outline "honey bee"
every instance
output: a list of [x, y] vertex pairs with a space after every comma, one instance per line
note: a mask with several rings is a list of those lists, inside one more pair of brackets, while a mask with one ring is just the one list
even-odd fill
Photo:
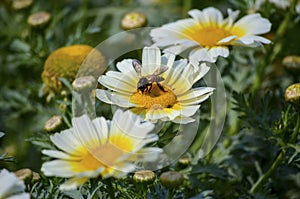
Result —
[[132, 65], [139, 77], [140, 78], [137, 84], [137, 90], [140, 91], [144, 94], [147, 92], [150, 93], [152, 86], [153, 83], [155, 82], [160, 89], [165, 92], [164, 88], [163, 87], [159, 82], [163, 81], [165, 79], [162, 77], [158, 75], [160, 75], [165, 72], [168, 68], [167, 66], [161, 66], [156, 69], [153, 74], [145, 76], [142, 76], [141, 73], [142, 66], [140, 62], [138, 60], [134, 59], [132, 62]]

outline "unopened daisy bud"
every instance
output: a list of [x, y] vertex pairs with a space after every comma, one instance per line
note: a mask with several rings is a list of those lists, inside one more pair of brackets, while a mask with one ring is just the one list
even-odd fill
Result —
[[182, 157], [184, 158], [180, 158], [178, 161], [178, 165], [180, 168], [184, 168], [188, 166], [190, 163], [190, 159], [187, 157]]
[[146, 26], [147, 22], [147, 18], [146, 17], [143, 13], [139, 12], [131, 12], [127, 14], [122, 18], [121, 25], [124, 30], [129, 30], [137, 28], [140, 28]]
[[183, 183], [184, 179], [184, 178], [182, 174], [175, 171], [167, 171], [169, 172], [165, 172], [160, 175], [160, 181], [163, 186], [169, 189], [175, 188], [179, 186]]
[[42, 28], [46, 26], [49, 22], [51, 18], [51, 14], [47, 12], [42, 12], [44, 11], [40, 12], [39, 12], [31, 14], [28, 18], [27, 21], [29, 25], [35, 28]]
[[15, 174], [18, 178], [26, 183], [30, 182], [31, 181], [33, 176], [33, 172], [29, 169], [27, 168], [23, 168], [25, 169], [21, 169], [13, 173], [15, 173]]
[[40, 174], [35, 172], [33, 172], [32, 181], [33, 183], [39, 181], [41, 178]]
[[286, 56], [283, 60], [282, 62], [289, 71], [299, 73], [300, 71], [300, 56]]
[[155, 179], [155, 173], [153, 171], [147, 170], [141, 170], [143, 171], [138, 171], [134, 173], [133, 179], [136, 183], [140, 183], [151, 184]]
[[33, 0], [13, 0], [12, 3], [12, 8], [15, 10], [20, 10], [28, 8], [33, 4]]
[[299, 105], [300, 103], [300, 83], [295, 83], [297, 84], [294, 84], [288, 87], [285, 92], [285, 97], [286, 101], [294, 104]]
[[78, 92], [86, 90], [90, 90], [94, 88], [95, 88], [96, 83], [96, 79], [92, 76], [83, 76], [78, 78], [73, 81], [72, 85], [75, 91], [79, 91]]
[[61, 116], [57, 115], [56, 115], [52, 117], [47, 121], [46, 122], [44, 126], [44, 130], [48, 132], [54, 132], [58, 130], [61, 126], [63, 122], [63, 118]]

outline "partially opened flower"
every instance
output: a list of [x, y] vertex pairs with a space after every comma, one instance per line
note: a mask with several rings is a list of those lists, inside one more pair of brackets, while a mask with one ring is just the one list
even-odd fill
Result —
[[2, 199], [6, 198], [8, 199], [12, 198], [17, 199], [29, 199], [30, 197], [31, 196], [27, 193], [24, 193], [25, 187], [25, 185], [23, 181], [18, 178], [15, 174], [10, 172], [5, 169], [2, 169], [0, 172], [0, 198]]
[[161, 150], [154, 147], [142, 148], [148, 143], [157, 140], [157, 136], [149, 133], [154, 127], [153, 123], [141, 122], [140, 118], [134, 114], [128, 111], [124, 112], [117, 110], [114, 114], [111, 122], [106, 120], [102, 117], [92, 120], [86, 115], [72, 119], [72, 128], [65, 130], [50, 137], [52, 142], [61, 150], [43, 150], [42, 153], [57, 159], [47, 162], [42, 165], [42, 170], [45, 175], [72, 178], [60, 186], [61, 190], [73, 189], [89, 180], [91, 178], [101, 176], [105, 178], [112, 176], [115, 177], [121, 177], [130, 172], [134, 171], [135, 167], [134, 161], [149, 161], [153, 160], [157, 157]]
[[208, 71], [209, 67], [204, 63], [196, 67], [187, 62], [186, 59], [175, 61], [175, 55], [167, 54], [161, 56], [160, 50], [155, 47], [144, 47], [142, 57], [142, 65], [137, 60], [127, 59], [117, 63], [117, 67], [121, 72], [109, 71], [104, 75], [100, 76], [99, 81], [102, 85], [113, 91], [102, 90], [100, 89], [96, 91], [98, 98], [102, 101], [111, 104], [115, 104], [119, 106], [128, 108], [133, 112], [140, 115], [147, 121], [156, 122], [157, 120], [168, 121], [172, 121], [178, 123], [187, 123], [195, 121], [192, 117], [199, 108], [199, 104], [208, 98], [212, 94], [213, 88], [205, 87], [200, 87], [192, 88], [193, 84], [203, 77]]
[[165, 52], [170, 52], [178, 54], [190, 48], [192, 49], [189, 55], [190, 61], [195, 62], [202, 61], [215, 62], [218, 56], [227, 57], [229, 54], [228, 46], [239, 45], [250, 46], [254, 44], [261, 43], [267, 44], [271, 42], [263, 37], [257, 35], [266, 33], [270, 31], [271, 24], [268, 19], [262, 18], [260, 14], [251, 14], [243, 17], [236, 22], [234, 22], [237, 18], [239, 11], [232, 12], [231, 10], [228, 10], [228, 17], [224, 19], [221, 12], [213, 7], [209, 7], [201, 11], [195, 9], [188, 12], [192, 18], [184, 19], [164, 25], [162, 27], [154, 29], [150, 33], [155, 44], [154, 45], [165, 48]]

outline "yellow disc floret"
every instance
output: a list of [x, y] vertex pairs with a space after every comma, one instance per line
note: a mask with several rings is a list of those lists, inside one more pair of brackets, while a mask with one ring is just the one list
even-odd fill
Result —
[[[240, 37], [240, 36], [244, 35], [244, 31], [242, 29], [236, 28], [230, 30], [230, 29], [224, 27], [220, 27], [212, 25], [205, 25], [201, 26], [195, 26], [187, 28], [183, 31], [183, 35], [186, 36], [200, 44], [201, 46], [206, 47], [212, 47], [217, 46], [219, 41], [227, 37], [232, 36], [236, 36]], [[225, 43], [221, 44], [224, 45], [224, 44]]]
[[[44, 70], [42, 74], [42, 79], [46, 87], [50, 90], [56, 93], [60, 93], [63, 87], [63, 85], [59, 78], [64, 78], [71, 82], [75, 79], [80, 71], [81, 76], [84, 74], [90, 75], [94, 75], [98, 77], [100, 72], [99, 71], [103, 72], [105, 67], [105, 59], [101, 53], [93, 48], [89, 46], [85, 45], [72, 45], [74, 46], [63, 47], [58, 49], [49, 55], [44, 65]], [[86, 59], [88, 55], [90, 58]]]
[[133, 94], [130, 99], [131, 102], [140, 106], [147, 109], [155, 109], [170, 108], [175, 104], [177, 103], [177, 98], [175, 94], [168, 88], [164, 87], [164, 91], [155, 83], [153, 83], [150, 91], [145, 93], [142, 93], [138, 91]]

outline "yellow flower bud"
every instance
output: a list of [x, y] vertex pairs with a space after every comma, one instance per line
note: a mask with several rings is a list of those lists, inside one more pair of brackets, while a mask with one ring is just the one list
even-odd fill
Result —
[[30, 26], [31, 26], [35, 28], [43, 28], [50, 22], [51, 18], [51, 14], [47, 12], [37, 12], [32, 14], [28, 17], [27, 22]]
[[26, 183], [28, 183], [32, 180], [33, 174], [33, 173], [30, 169], [26, 168], [22, 169], [21, 169], [15, 172], [14, 172], [17, 177], [21, 180], [22, 180]]
[[12, 3], [12, 8], [15, 10], [20, 10], [28, 8], [33, 4], [33, 0], [13, 0]]
[[63, 122], [63, 118], [61, 116], [57, 115], [56, 115], [52, 117], [47, 121], [46, 122], [44, 126], [44, 130], [48, 132], [53, 132], [58, 131], [59, 127], [61, 127]]
[[124, 30], [129, 30], [137, 28], [140, 28], [146, 26], [147, 22], [147, 18], [146, 17], [143, 13], [139, 12], [131, 12], [127, 14], [122, 18], [121, 25]]
[[296, 83], [296, 84], [291, 85], [286, 89], [285, 93], [285, 97], [286, 101], [292, 103], [296, 105], [300, 105], [300, 83]]
[[147, 170], [141, 170], [143, 171], [138, 171], [134, 173], [133, 179], [136, 183], [140, 183], [151, 184], [155, 179], [155, 173], [153, 171]]
[[288, 70], [294, 73], [299, 73], [300, 71], [300, 56], [286, 56], [283, 60], [282, 62], [286, 68]]
[[[53, 92], [57, 94], [60, 94], [64, 87], [63, 83], [58, 79], [63, 78], [70, 82], [74, 81], [78, 73], [80, 73], [80, 76], [91, 75], [98, 79], [101, 73], [105, 70], [106, 66], [106, 62], [104, 56], [100, 52], [89, 46], [85, 45], [72, 45], [74, 46], [63, 47], [58, 49], [49, 55], [44, 65], [44, 70], [42, 74], [42, 79], [46, 88], [44, 92]], [[85, 60], [88, 55], [89, 57], [88, 61]]]
[[92, 76], [83, 76], [78, 78], [73, 81], [72, 85], [74, 89], [74, 90], [80, 92], [78, 91], [90, 90], [96, 87], [96, 79]]

